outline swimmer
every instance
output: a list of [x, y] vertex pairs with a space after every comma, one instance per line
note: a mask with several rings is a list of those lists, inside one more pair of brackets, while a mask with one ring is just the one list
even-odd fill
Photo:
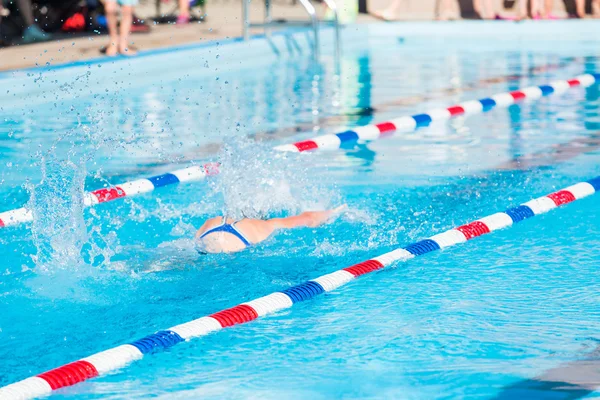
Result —
[[265, 240], [277, 230], [299, 227], [317, 227], [327, 222], [338, 215], [347, 208], [345, 204], [332, 210], [305, 212], [299, 215], [285, 218], [276, 218], [265, 220], [245, 218], [237, 221], [230, 218], [218, 217], [208, 219], [197, 232], [195, 236], [199, 253], [235, 253]]

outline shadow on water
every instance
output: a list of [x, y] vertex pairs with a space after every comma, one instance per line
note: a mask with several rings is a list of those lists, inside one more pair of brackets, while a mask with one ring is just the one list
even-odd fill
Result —
[[522, 380], [504, 388], [494, 399], [500, 400], [515, 399], [551, 399], [570, 400], [579, 399], [589, 395], [595, 391], [600, 385], [600, 345], [583, 359], [560, 365], [545, 372], [539, 376], [531, 379]]

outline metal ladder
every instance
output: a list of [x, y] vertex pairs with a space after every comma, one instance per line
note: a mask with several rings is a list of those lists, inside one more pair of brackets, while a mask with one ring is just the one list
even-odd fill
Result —
[[[268, 28], [287, 26], [312, 26], [314, 35], [313, 52], [315, 59], [319, 59], [319, 26], [322, 22], [318, 19], [315, 8], [309, 0], [298, 0], [310, 17], [310, 21], [284, 21], [286, 22], [273, 21], [271, 10], [271, 0], [265, 0], [265, 21], [262, 23], [250, 23], [249, 18], [249, 11], [248, 0], [242, 0], [243, 37], [245, 41], [250, 38], [249, 28], [264, 28], [268, 35]], [[335, 41], [334, 40], [335, 50], [335, 59], [339, 60], [341, 55], [340, 38], [340, 32], [337, 5], [333, 0], [324, 0], [324, 2], [332, 12], [334, 17], [331, 23], [334, 27]]]

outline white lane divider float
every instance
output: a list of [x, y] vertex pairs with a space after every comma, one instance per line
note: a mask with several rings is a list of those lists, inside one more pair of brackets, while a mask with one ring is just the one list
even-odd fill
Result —
[[[427, 126], [434, 121], [442, 121], [461, 115], [466, 116], [483, 113], [496, 108], [505, 108], [513, 104], [524, 101], [531, 101], [554, 94], [561, 94], [574, 87], [588, 87], [600, 80], [600, 74], [585, 74], [569, 80], [558, 80], [546, 85], [528, 87], [515, 91], [497, 94], [488, 98], [477, 100], [467, 101], [451, 107], [431, 110], [425, 113], [402, 117], [381, 123], [357, 127], [334, 134], [327, 134], [307, 140], [275, 147], [274, 150], [281, 151], [301, 152], [338, 149], [343, 145], [358, 142], [374, 141], [391, 133], [396, 132], [406, 133]], [[196, 166], [145, 179], [141, 179], [86, 193], [85, 200], [85, 205], [90, 206], [124, 197], [129, 197], [150, 192], [160, 187], [167, 186], [182, 182], [189, 182], [201, 180], [208, 175], [213, 175], [218, 173], [217, 163], [210, 163], [203, 166]], [[12, 226], [32, 221], [33, 217], [31, 211], [25, 207], [0, 213], [0, 227]]]
[[571, 202], [584, 198], [600, 191], [600, 176], [586, 182], [582, 182], [546, 196], [535, 199], [516, 207], [491, 215], [379, 256], [306, 282], [201, 318], [160, 331], [133, 342], [104, 351], [49, 371], [0, 388], [0, 400], [25, 400], [47, 395], [55, 390], [81, 382], [94, 377], [116, 371], [147, 354], [162, 350], [184, 341], [203, 336], [226, 327], [247, 322], [289, 307], [298, 302], [305, 301], [325, 292], [331, 291], [362, 275], [385, 268], [395, 262], [402, 261], [436, 250], [452, 246], [505, 227]]

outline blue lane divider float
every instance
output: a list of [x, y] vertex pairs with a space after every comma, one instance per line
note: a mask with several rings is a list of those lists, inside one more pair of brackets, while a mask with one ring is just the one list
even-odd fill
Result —
[[585, 182], [581, 182], [554, 193], [535, 199], [516, 207], [480, 219], [436, 235], [403, 248], [399, 248], [374, 258], [297, 285], [207, 316], [160, 331], [133, 342], [104, 351], [49, 371], [0, 388], [0, 400], [29, 399], [48, 395], [54, 390], [118, 370], [145, 355], [171, 347], [181, 342], [206, 335], [212, 332], [234, 325], [244, 323], [289, 307], [298, 302], [306, 301], [325, 292], [329, 292], [362, 275], [385, 268], [396, 262], [403, 261], [440, 249], [455, 245], [547, 212], [562, 205], [584, 198], [600, 191], [600, 176]]

